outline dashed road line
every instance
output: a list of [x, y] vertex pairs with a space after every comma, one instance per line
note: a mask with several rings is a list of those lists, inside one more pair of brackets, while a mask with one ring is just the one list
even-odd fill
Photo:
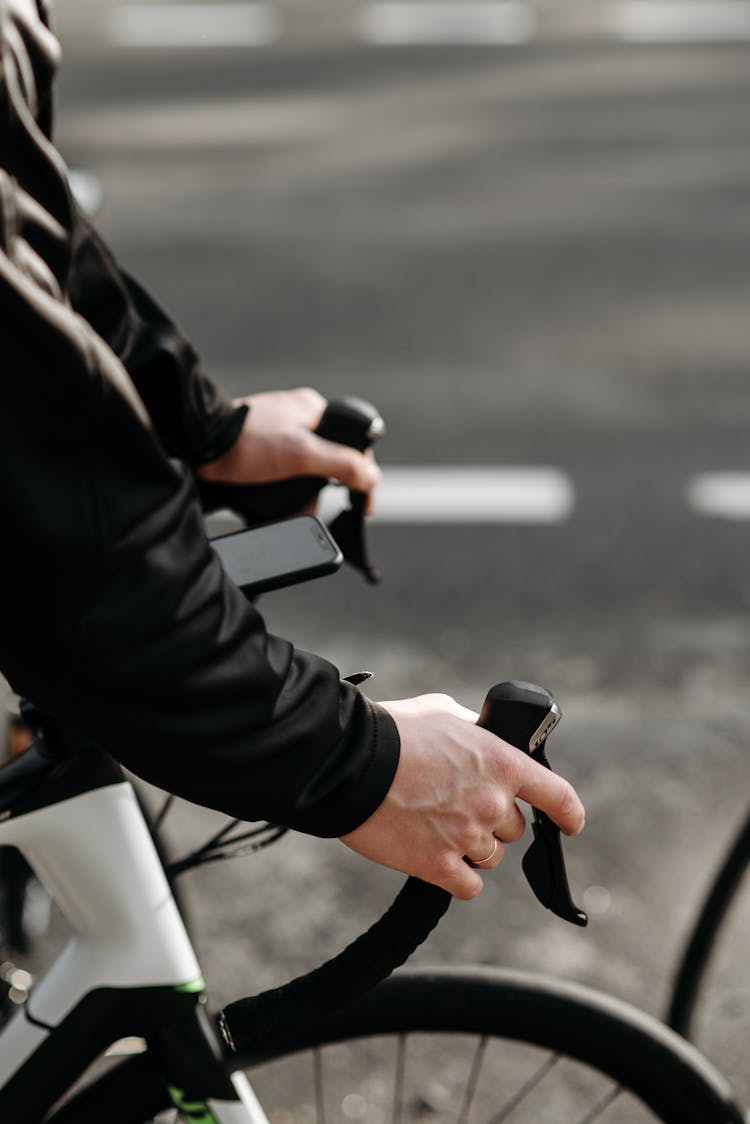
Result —
[[686, 491], [686, 500], [689, 508], [698, 514], [737, 521], [750, 520], [750, 473], [738, 470], [698, 474], [689, 480]]
[[736, 42], [750, 39], [750, 4], [745, 0], [624, 0], [612, 6], [612, 31], [616, 38], [624, 42], [662, 44]]
[[[545, 466], [442, 466], [384, 466], [382, 482], [377, 493], [377, 509], [371, 521], [382, 524], [413, 525], [490, 524], [553, 525], [565, 522], [576, 509], [576, 492], [571, 478], [560, 468]], [[694, 515], [737, 521], [750, 521], [750, 471], [728, 471], [694, 474], [686, 483], [684, 496], [687, 507]], [[326, 521], [332, 520], [347, 503], [347, 492], [342, 486], [332, 485], [322, 490], [317, 513]], [[241, 525], [236, 516], [222, 511], [207, 518], [212, 534], [224, 533]]]
[[278, 41], [283, 31], [283, 22], [279, 9], [272, 3], [180, 3], [126, 4], [118, 6], [106, 13], [106, 35], [115, 46], [129, 48], [157, 48], [161, 49], [259, 47], [269, 46]]
[[[377, 493], [377, 503], [373, 521], [382, 524], [422, 525], [467, 524], [559, 524], [570, 516], [575, 506], [574, 486], [568, 475], [558, 468], [542, 466], [519, 467], [503, 466], [440, 465], [436, 466], [384, 466], [383, 479]], [[331, 517], [341, 489], [327, 489], [321, 503], [323, 517]]]
[[358, 19], [359, 36], [366, 42], [384, 46], [443, 44], [466, 45], [515, 45], [527, 42], [535, 37], [540, 22], [532, 5], [521, 0], [377, 0], [365, 6]]
[[[438, 46], [515, 47], [531, 42], [596, 40], [634, 44], [707, 44], [750, 41], [750, 0], [581, 0], [563, 8], [540, 0], [360, 0], [344, 12], [337, 9], [336, 30], [353, 40], [379, 47]], [[154, 3], [134, 1], [92, 8], [86, 31], [104, 36], [114, 47], [156, 49], [268, 47], [299, 34], [294, 12], [271, 0], [221, 0], [217, 3], [160, 0]], [[328, 7], [322, 13], [324, 22], [333, 18]]]

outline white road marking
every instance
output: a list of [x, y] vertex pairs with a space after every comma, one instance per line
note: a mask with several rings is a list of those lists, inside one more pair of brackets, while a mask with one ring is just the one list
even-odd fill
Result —
[[[377, 507], [372, 521], [382, 524], [438, 525], [449, 524], [557, 524], [568, 518], [574, 507], [574, 489], [570, 478], [561, 470], [551, 467], [461, 466], [386, 466], [383, 470], [383, 481], [377, 493]], [[330, 518], [340, 503], [340, 489], [326, 489], [321, 501], [323, 518]]]
[[612, 16], [614, 34], [619, 40], [636, 43], [732, 42], [750, 38], [750, 4], [745, 0], [623, 0], [615, 4]]
[[538, 19], [530, 4], [520, 0], [376, 0], [364, 8], [359, 21], [359, 35], [367, 42], [385, 46], [422, 44], [509, 45], [527, 42], [537, 33]]
[[135, 48], [174, 48], [259, 47], [270, 45], [280, 38], [282, 31], [282, 20], [278, 9], [271, 3], [238, 3], [178, 3], [174, 4], [150, 3], [120, 5], [107, 14], [106, 31], [111, 42], [120, 47]]
[[698, 474], [688, 482], [686, 497], [688, 506], [698, 514], [739, 521], [750, 519], [750, 472], [733, 471]]

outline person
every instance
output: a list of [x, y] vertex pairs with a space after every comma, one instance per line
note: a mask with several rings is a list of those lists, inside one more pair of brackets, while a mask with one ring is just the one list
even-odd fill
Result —
[[569, 834], [581, 830], [584, 810], [571, 785], [475, 724], [476, 715], [442, 694], [375, 704], [328, 662], [268, 633], [259, 613], [228, 579], [207, 542], [195, 489], [195, 474], [230, 482], [262, 482], [302, 474], [333, 477], [372, 496], [380, 476], [374, 461], [313, 434], [326, 402], [314, 390], [271, 391], [230, 402], [213, 386], [178, 327], [118, 263], [72, 199], [64, 163], [52, 140], [52, 93], [60, 53], [42, 0], [0, 0], [0, 309], [2, 332], [0, 439], [0, 503], [5, 547], [0, 554], [0, 668], [16, 690], [72, 729], [101, 744], [135, 774], [190, 800], [247, 820], [267, 819], [317, 836], [336, 837], [366, 858], [438, 884], [460, 898], [471, 899], [525, 825], [518, 797], [544, 810]]

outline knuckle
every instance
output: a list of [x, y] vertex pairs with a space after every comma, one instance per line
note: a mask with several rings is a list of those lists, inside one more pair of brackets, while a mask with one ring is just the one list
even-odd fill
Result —
[[503, 779], [508, 788], [516, 792], [521, 783], [525, 770], [530, 759], [520, 750], [508, 743], [504, 743], [501, 764]]
[[433, 871], [443, 877], [453, 872], [454, 865], [453, 852], [448, 850], [446, 846], [444, 850], [438, 851], [434, 854], [431, 863]]
[[480, 827], [478, 823], [465, 826], [458, 843], [465, 854], [469, 854], [473, 852], [479, 853], [486, 849], [487, 830]]
[[574, 827], [578, 826], [581, 817], [578, 811], [578, 807], [579, 803], [575, 791], [570, 783], [566, 780], [562, 779], [562, 785], [558, 799], [558, 812], [560, 819]]
[[560, 779], [560, 785], [554, 799], [554, 815], [561, 819], [566, 819], [573, 805], [573, 795], [572, 788], [567, 780]]
[[564, 815], [568, 812], [572, 810], [575, 799], [572, 787], [568, 781], [563, 779], [559, 799], [559, 812]]
[[480, 806], [480, 814], [485, 821], [493, 825], [500, 824], [509, 816], [513, 802], [509, 796], [503, 789], [493, 788], [485, 791], [482, 795]]
[[300, 401], [312, 408], [316, 408], [324, 406], [326, 401], [322, 395], [316, 390], [309, 386], [298, 387], [296, 393]]
[[516, 808], [516, 815], [506, 830], [506, 840], [509, 842], [515, 842], [523, 836], [526, 826], [526, 822], [521, 812]]
[[446, 849], [436, 853], [432, 858], [430, 865], [430, 869], [436, 881], [441, 881], [450, 880], [455, 873], [455, 860], [452, 852]]

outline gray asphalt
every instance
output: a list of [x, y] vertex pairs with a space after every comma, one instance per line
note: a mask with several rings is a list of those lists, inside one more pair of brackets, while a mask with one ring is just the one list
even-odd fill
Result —
[[[264, 601], [269, 626], [349, 670], [369, 667], [376, 699], [441, 689], [477, 707], [490, 683], [511, 677], [541, 681], [559, 697], [565, 718], [549, 749], [554, 763], [575, 781], [588, 807], [587, 832], [567, 848], [572, 892], [593, 907], [588, 930], [572, 930], [542, 911], [523, 884], [517, 847], [474, 904], [457, 906], [417, 959], [540, 967], [608, 989], [657, 1013], [664, 1005], [674, 958], [711, 869], [747, 805], [750, 646], [747, 524], [706, 519], [687, 509], [684, 489], [695, 472], [746, 467], [750, 301], [750, 56], [747, 46], [637, 47], [570, 38], [510, 49], [373, 49], [334, 34], [257, 51], [117, 51], [62, 20], [64, 64], [57, 135], [70, 162], [96, 172], [105, 192], [99, 223], [122, 260], [183, 322], [218, 382], [230, 392], [310, 383], [329, 395], [354, 392], [376, 400], [389, 422], [382, 463], [549, 464], [571, 475], [578, 499], [572, 518], [555, 527], [375, 527], [371, 543], [386, 579], [373, 591], [347, 573]], [[400, 880], [367, 866], [334, 843], [294, 838], [266, 856], [194, 876], [190, 901], [215, 998], [274, 982], [340, 946], [383, 907]], [[712, 987], [713, 1012], [749, 1020], [746, 901]], [[733, 1021], [722, 1037], [708, 1025], [703, 1040], [748, 1091]], [[199, 836], [209, 815], [182, 807], [174, 830], [180, 839]]]

